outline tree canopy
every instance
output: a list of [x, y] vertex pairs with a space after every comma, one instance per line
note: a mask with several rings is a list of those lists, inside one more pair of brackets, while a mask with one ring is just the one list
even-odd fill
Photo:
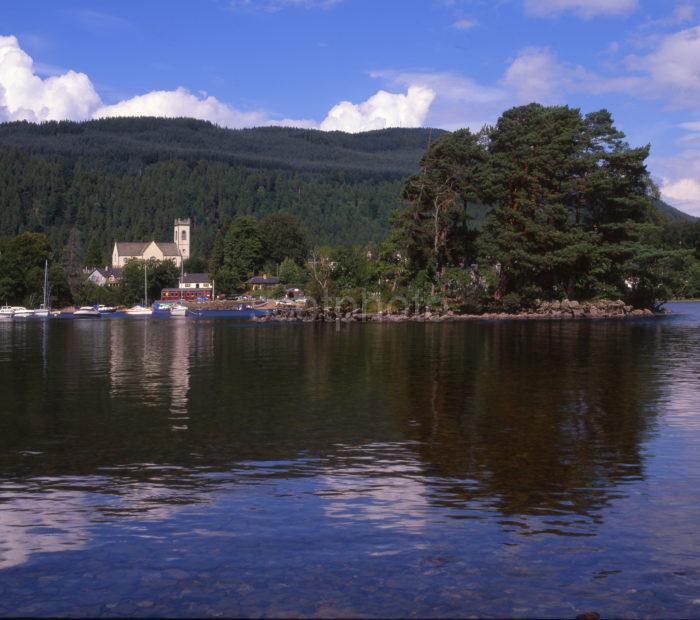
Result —
[[[404, 195], [411, 207], [397, 220], [397, 231], [413, 274], [424, 271], [436, 286], [445, 290], [444, 273], [451, 267], [463, 268], [475, 260], [483, 268], [493, 271], [492, 301], [525, 306], [537, 299], [587, 299], [598, 296], [624, 297], [638, 305], [652, 305], [657, 298], [667, 296], [673, 271], [669, 266], [682, 264], [686, 254], [654, 247], [653, 232], [660, 219], [652, 206], [657, 194], [645, 165], [650, 146], [634, 148], [627, 144], [606, 109], [583, 116], [577, 108], [532, 104], [507, 110], [493, 126], [477, 134], [464, 130], [443, 136], [431, 145], [421, 162], [421, 172], [409, 178], [404, 187]], [[488, 204], [492, 209], [478, 233], [469, 230], [470, 204]]]
[[[606, 110], [583, 114], [576, 108], [530, 104], [505, 111], [494, 126], [472, 131], [389, 130], [356, 135], [275, 128], [233, 131], [189, 119], [110, 119], [86, 123], [0, 123], [0, 209], [0, 301], [29, 303], [40, 296], [44, 260], [49, 259], [53, 295], [64, 302], [134, 303], [143, 297], [142, 265], [129, 265], [121, 286], [103, 290], [86, 281], [82, 266], [105, 266], [113, 239], [169, 239], [174, 217], [191, 216], [194, 226], [192, 254], [184, 269], [191, 271], [210, 270], [221, 293], [241, 291], [248, 277], [265, 273], [317, 294], [357, 299], [367, 293], [374, 299], [417, 299], [470, 311], [522, 308], [541, 300], [617, 297], [640, 307], [652, 307], [672, 295], [700, 295], [700, 225], [662, 202], [645, 166], [650, 146], [630, 147]], [[167, 263], [149, 272], [149, 298], [177, 282], [177, 269]]]

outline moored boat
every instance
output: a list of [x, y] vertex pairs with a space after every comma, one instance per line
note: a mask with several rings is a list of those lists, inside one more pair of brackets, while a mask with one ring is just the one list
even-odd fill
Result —
[[188, 308], [184, 305], [180, 304], [176, 304], [171, 307], [170, 312], [170, 316], [173, 318], [182, 318], [186, 317]]
[[13, 313], [13, 318], [30, 318], [34, 316], [34, 310], [28, 309], [26, 307], [22, 307], [16, 306], [18, 307], [13, 307], [14, 312]]
[[13, 317], [14, 313], [14, 308], [10, 306], [4, 306], [0, 307], [0, 319], [9, 319]]
[[147, 263], [144, 266], [144, 305], [136, 305], [126, 310], [125, 313], [127, 316], [142, 317], [152, 316], [154, 310], [148, 306], [147, 272]]
[[34, 316], [38, 318], [48, 318], [50, 315], [49, 290], [48, 273], [48, 259], [45, 262], [44, 278], [43, 291], [43, 302], [39, 309], [33, 311]]
[[100, 312], [96, 308], [92, 306], [84, 306], [76, 310], [73, 314], [75, 318], [100, 318], [101, 316]]
[[109, 306], [107, 306], [102, 304], [98, 304], [100, 305], [97, 305], [96, 310], [101, 314], [110, 314], [115, 312], [117, 308]]
[[153, 310], [142, 305], [137, 305], [125, 310], [125, 314], [129, 316], [152, 316]]

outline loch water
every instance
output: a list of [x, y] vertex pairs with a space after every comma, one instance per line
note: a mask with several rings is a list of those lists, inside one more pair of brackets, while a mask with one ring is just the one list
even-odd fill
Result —
[[470, 616], [571, 617], [592, 609], [607, 617], [700, 617], [700, 304], [671, 304], [673, 317], [627, 321], [474, 322], [453, 324], [279, 325], [217, 319], [127, 319], [0, 322], [0, 615], [428, 617]]

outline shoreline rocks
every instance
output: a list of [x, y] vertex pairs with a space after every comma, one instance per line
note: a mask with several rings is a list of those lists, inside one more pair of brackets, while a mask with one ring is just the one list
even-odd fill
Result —
[[427, 311], [414, 314], [384, 311], [373, 313], [364, 312], [361, 308], [343, 312], [333, 308], [319, 309], [277, 309], [270, 315], [250, 319], [257, 322], [347, 323], [366, 322], [388, 322], [392, 323], [409, 322], [442, 322], [511, 320], [583, 320], [644, 318], [660, 316], [666, 316], [667, 312], [653, 312], [648, 309], [636, 309], [620, 300], [601, 300], [586, 302], [563, 300], [564, 301], [542, 302], [535, 308], [514, 313], [487, 313], [479, 315], [467, 314], [459, 314], [449, 310], [443, 311]]

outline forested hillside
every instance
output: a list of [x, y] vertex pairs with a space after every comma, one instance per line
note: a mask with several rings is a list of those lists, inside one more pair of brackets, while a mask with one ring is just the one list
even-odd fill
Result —
[[297, 216], [316, 242], [332, 244], [364, 243], [383, 239], [389, 228], [389, 212], [401, 205], [400, 195], [403, 179], [414, 171], [430, 140], [442, 133], [438, 130], [398, 129], [370, 132], [358, 135], [283, 128], [229, 130], [191, 119], [116, 118], [82, 123], [54, 122], [38, 125], [24, 122], [0, 124], [0, 237], [27, 231], [47, 232], [54, 247], [63, 247], [74, 229], [78, 231], [82, 248], [99, 246], [106, 255], [113, 239], [170, 238], [173, 217], [194, 218], [193, 252], [206, 254], [221, 223], [243, 213], [261, 217], [281, 209]]
[[[361, 244], [384, 239], [389, 230], [391, 210], [404, 206], [400, 195], [405, 178], [415, 172], [427, 146], [445, 132], [426, 129], [394, 129], [355, 134], [272, 127], [238, 130], [223, 129], [207, 122], [190, 119], [116, 118], [82, 123], [52, 122], [37, 125], [25, 122], [0, 124], [0, 236], [11, 236], [25, 231], [46, 232], [54, 248], [62, 248], [69, 242], [101, 252], [106, 262], [112, 240], [169, 239], [174, 217], [190, 217], [194, 220], [193, 252], [207, 255], [217, 232], [225, 221], [246, 213], [260, 217], [282, 210], [297, 216], [316, 244]], [[657, 207], [672, 218], [685, 216], [662, 202]], [[475, 224], [484, 219], [487, 209], [474, 208]]]
[[[537, 300], [619, 298], [639, 307], [656, 307], [671, 296], [696, 296], [700, 290], [700, 223], [660, 201], [645, 164], [650, 146], [631, 147], [606, 109], [584, 115], [578, 109], [531, 104], [505, 111], [496, 125], [479, 131], [387, 130], [354, 135], [279, 128], [231, 131], [193, 120], [117, 119], [84, 123], [0, 124], [0, 300], [35, 304], [43, 285], [43, 266], [48, 259], [52, 303], [132, 303], [140, 295], [142, 276], [136, 266], [119, 286], [106, 290], [85, 281], [82, 266], [108, 263], [112, 240], [170, 239], [174, 217], [190, 217], [194, 220], [192, 271], [208, 270], [215, 278], [220, 292], [231, 294], [244, 290], [247, 278], [260, 273], [277, 273], [284, 284], [298, 286], [320, 299], [332, 295], [359, 300], [368, 291], [390, 303], [397, 295], [426, 305], [475, 312], [493, 309], [512, 311], [535, 305]], [[173, 271], [153, 284], [152, 298], [178, 275]], [[368, 253], [367, 242], [378, 242]]]

